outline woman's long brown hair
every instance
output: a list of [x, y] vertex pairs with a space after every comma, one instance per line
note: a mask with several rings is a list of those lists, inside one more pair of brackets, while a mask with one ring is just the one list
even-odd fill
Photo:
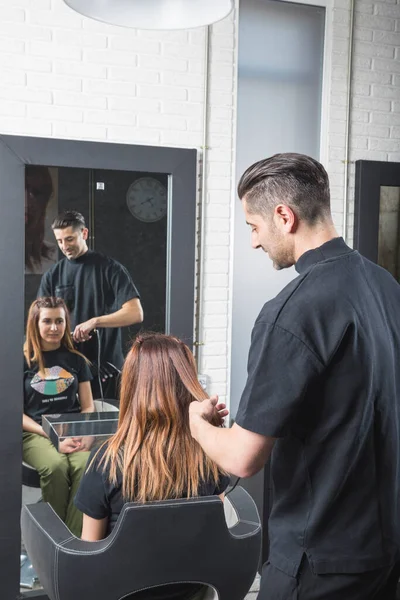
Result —
[[61, 345], [71, 352], [82, 356], [86, 362], [90, 362], [82, 354], [75, 349], [72, 338], [69, 312], [63, 298], [47, 297], [42, 297], [35, 300], [30, 306], [28, 314], [26, 330], [26, 340], [24, 344], [24, 355], [29, 367], [35, 362], [38, 366], [40, 372], [44, 373], [44, 368], [43, 351], [41, 345], [41, 338], [39, 330], [39, 325], [40, 311], [43, 307], [44, 309], [63, 308], [65, 315], [65, 323], [66, 325], [64, 334], [61, 340]]
[[108, 466], [110, 481], [116, 485], [118, 471], [122, 473], [122, 493], [125, 500], [133, 500], [139, 502], [197, 496], [201, 481], [217, 482], [219, 475], [218, 466], [206, 456], [201, 447], [191, 436], [189, 425], [189, 406], [192, 401], [201, 401], [208, 397], [198, 382], [195, 362], [192, 354], [185, 344], [173, 337], [161, 334], [146, 334], [137, 337], [128, 353], [122, 371], [118, 430], [109, 441], [101, 461], [104, 471]]

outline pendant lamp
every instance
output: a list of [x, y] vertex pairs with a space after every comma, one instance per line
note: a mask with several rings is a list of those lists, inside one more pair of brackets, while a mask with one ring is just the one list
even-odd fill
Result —
[[96, 20], [115, 25], [143, 29], [162, 30], [185, 29], [208, 25], [222, 19], [228, 15], [233, 8], [234, 0], [63, 0], [68, 6], [82, 15]]

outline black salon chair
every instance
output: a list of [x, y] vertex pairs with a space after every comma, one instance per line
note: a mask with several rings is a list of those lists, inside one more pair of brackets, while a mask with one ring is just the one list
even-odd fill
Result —
[[24, 462], [22, 464], [22, 484], [29, 487], [36, 488], [40, 488], [40, 477], [36, 469]]
[[169, 585], [192, 582], [206, 585], [204, 598], [208, 600], [243, 600], [253, 581], [257, 570], [261, 544], [261, 524], [254, 501], [242, 487], [236, 487], [224, 500], [235, 514], [235, 524], [228, 526], [224, 514], [224, 507], [218, 496], [153, 502], [142, 505], [132, 503], [126, 504], [111, 535], [99, 542], [85, 542], [74, 537], [48, 504], [42, 503], [23, 507], [22, 526], [25, 543], [49, 600], [70, 600], [74, 598], [89, 600], [135, 600], [135, 592], [157, 588], [159, 594], [163, 585], [167, 594]]
[[[21, 550], [20, 563], [20, 587], [23, 588], [31, 589], [36, 586], [39, 582], [37, 574], [27, 553], [24, 548]], [[40, 488], [40, 477], [37, 471], [27, 463], [23, 462], [22, 465], [22, 484], [30, 488]], [[109, 402], [101, 400], [94, 400], [95, 410], [105, 412], [118, 412], [118, 408]]]

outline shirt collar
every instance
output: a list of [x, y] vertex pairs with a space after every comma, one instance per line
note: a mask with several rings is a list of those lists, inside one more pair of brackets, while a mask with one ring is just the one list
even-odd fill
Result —
[[303, 273], [316, 263], [345, 254], [349, 253], [354, 251], [344, 242], [343, 237], [338, 237], [330, 240], [319, 247], [305, 252], [300, 257], [295, 265], [295, 269], [299, 274]]
[[75, 259], [67, 259], [70, 263], [75, 264], [83, 263], [84, 262], [90, 257], [91, 253], [91, 252], [89, 249], [85, 251], [85, 252]]

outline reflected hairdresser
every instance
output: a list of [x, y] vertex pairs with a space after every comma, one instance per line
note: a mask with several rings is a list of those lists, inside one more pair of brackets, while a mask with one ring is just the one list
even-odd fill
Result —
[[[60, 249], [65, 256], [44, 275], [39, 287], [38, 296], [55, 295], [63, 298], [71, 313], [73, 336], [81, 352], [91, 361], [94, 378], [92, 385], [94, 398], [103, 396], [100, 377], [101, 370], [106, 369], [115, 373], [122, 367], [123, 355], [121, 336], [121, 328], [143, 321], [143, 313], [138, 292], [126, 268], [111, 258], [89, 249], [87, 245], [88, 233], [84, 218], [81, 214], [75, 211], [66, 211], [56, 218], [52, 225], [55, 237]], [[108, 397], [116, 397], [115, 385], [112, 392], [108, 391]], [[93, 330], [98, 330], [95, 336]]]

